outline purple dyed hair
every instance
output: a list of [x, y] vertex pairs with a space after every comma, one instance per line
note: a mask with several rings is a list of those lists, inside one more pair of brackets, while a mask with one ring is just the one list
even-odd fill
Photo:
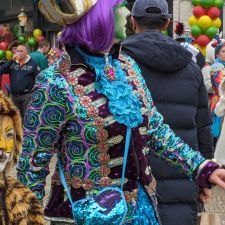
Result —
[[77, 45], [85, 47], [94, 52], [104, 51], [110, 48], [113, 42], [114, 37], [115, 25], [115, 21], [114, 14], [113, 10], [115, 6], [119, 5], [124, 0], [98, 0], [91, 10], [79, 20], [72, 24], [66, 26], [63, 30], [60, 38], [60, 42], [64, 44], [69, 44], [73, 43]]

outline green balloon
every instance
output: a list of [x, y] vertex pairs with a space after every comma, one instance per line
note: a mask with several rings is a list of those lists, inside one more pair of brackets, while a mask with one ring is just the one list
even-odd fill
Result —
[[168, 30], [166, 30], [164, 31], [161, 32], [165, 35], [168, 35]]
[[205, 34], [210, 38], [213, 38], [218, 32], [218, 28], [214, 26], [213, 26], [209, 27], [209, 28], [205, 30]]
[[21, 35], [19, 36], [18, 37], [18, 41], [22, 44], [24, 44], [26, 41], [25, 37]]
[[213, 4], [215, 7], [222, 8], [224, 4], [224, 1], [222, 0], [214, 0]]
[[6, 59], [5, 58], [6, 54], [5, 51], [1, 50], [0, 51], [0, 60]]
[[197, 25], [193, 25], [191, 28], [191, 32], [194, 37], [197, 37], [203, 33], [202, 29]]
[[27, 43], [29, 46], [30, 47], [35, 47], [37, 44], [37, 42], [35, 38], [34, 37], [30, 37], [27, 42]]
[[195, 6], [200, 5], [200, 0], [192, 0], [192, 4]]
[[200, 5], [207, 9], [209, 8], [213, 5], [213, 1], [211, 0], [200, 0]]

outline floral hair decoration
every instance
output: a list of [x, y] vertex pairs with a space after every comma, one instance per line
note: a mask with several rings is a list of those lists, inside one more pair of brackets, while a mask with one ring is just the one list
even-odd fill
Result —
[[217, 55], [223, 46], [225, 46], [225, 42], [221, 40], [219, 33], [218, 35], [217, 33], [214, 37], [213, 41], [211, 45], [214, 49], [215, 47], [215, 57]]

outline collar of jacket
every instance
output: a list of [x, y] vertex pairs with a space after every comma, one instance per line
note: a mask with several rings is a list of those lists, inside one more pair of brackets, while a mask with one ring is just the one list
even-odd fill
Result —
[[[65, 48], [66, 52], [70, 57], [70, 59], [71, 65], [79, 67], [81, 66], [86, 68], [90, 70], [93, 70], [93, 68], [91, 65], [87, 65], [84, 61], [84, 59], [80, 56], [78, 52], [75, 51], [76, 45], [72, 44], [70, 45], [66, 45]], [[121, 51], [121, 43], [115, 43], [111, 48], [109, 54], [113, 56], [111, 57], [114, 59], [119, 59], [119, 55]], [[82, 50], [83, 51], [90, 55], [97, 56], [104, 56], [103, 54], [90, 52], [87, 48], [81, 48]]]
[[[26, 64], [31, 58], [28, 54], [27, 57], [25, 61], [22, 65]], [[16, 61], [19, 65], [19, 60], [17, 60]]]

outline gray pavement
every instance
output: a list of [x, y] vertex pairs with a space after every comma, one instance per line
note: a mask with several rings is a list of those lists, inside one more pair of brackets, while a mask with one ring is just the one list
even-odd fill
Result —
[[[206, 212], [213, 213], [219, 213], [220, 216], [222, 221], [222, 225], [225, 225], [225, 191], [221, 189], [217, 188], [213, 188], [212, 191], [212, 197], [209, 201], [205, 206]], [[56, 158], [57, 157], [53, 156], [50, 165], [50, 174], [48, 175], [46, 183], [47, 183], [45, 190], [46, 190], [46, 195], [44, 199], [44, 203], [45, 205], [48, 200], [49, 192], [50, 192], [51, 182], [51, 177], [54, 171], [55, 166]], [[15, 175], [15, 171], [13, 174]]]
[[213, 213], [219, 213], [222, 221], [222, 224], [225, 225], [225, 190], [224, 190], [217, 188], [213, 188], [212, 193], [212, 197], [208, 203], [208, 204], [205, 205], [206, 211], [206, 212]]

